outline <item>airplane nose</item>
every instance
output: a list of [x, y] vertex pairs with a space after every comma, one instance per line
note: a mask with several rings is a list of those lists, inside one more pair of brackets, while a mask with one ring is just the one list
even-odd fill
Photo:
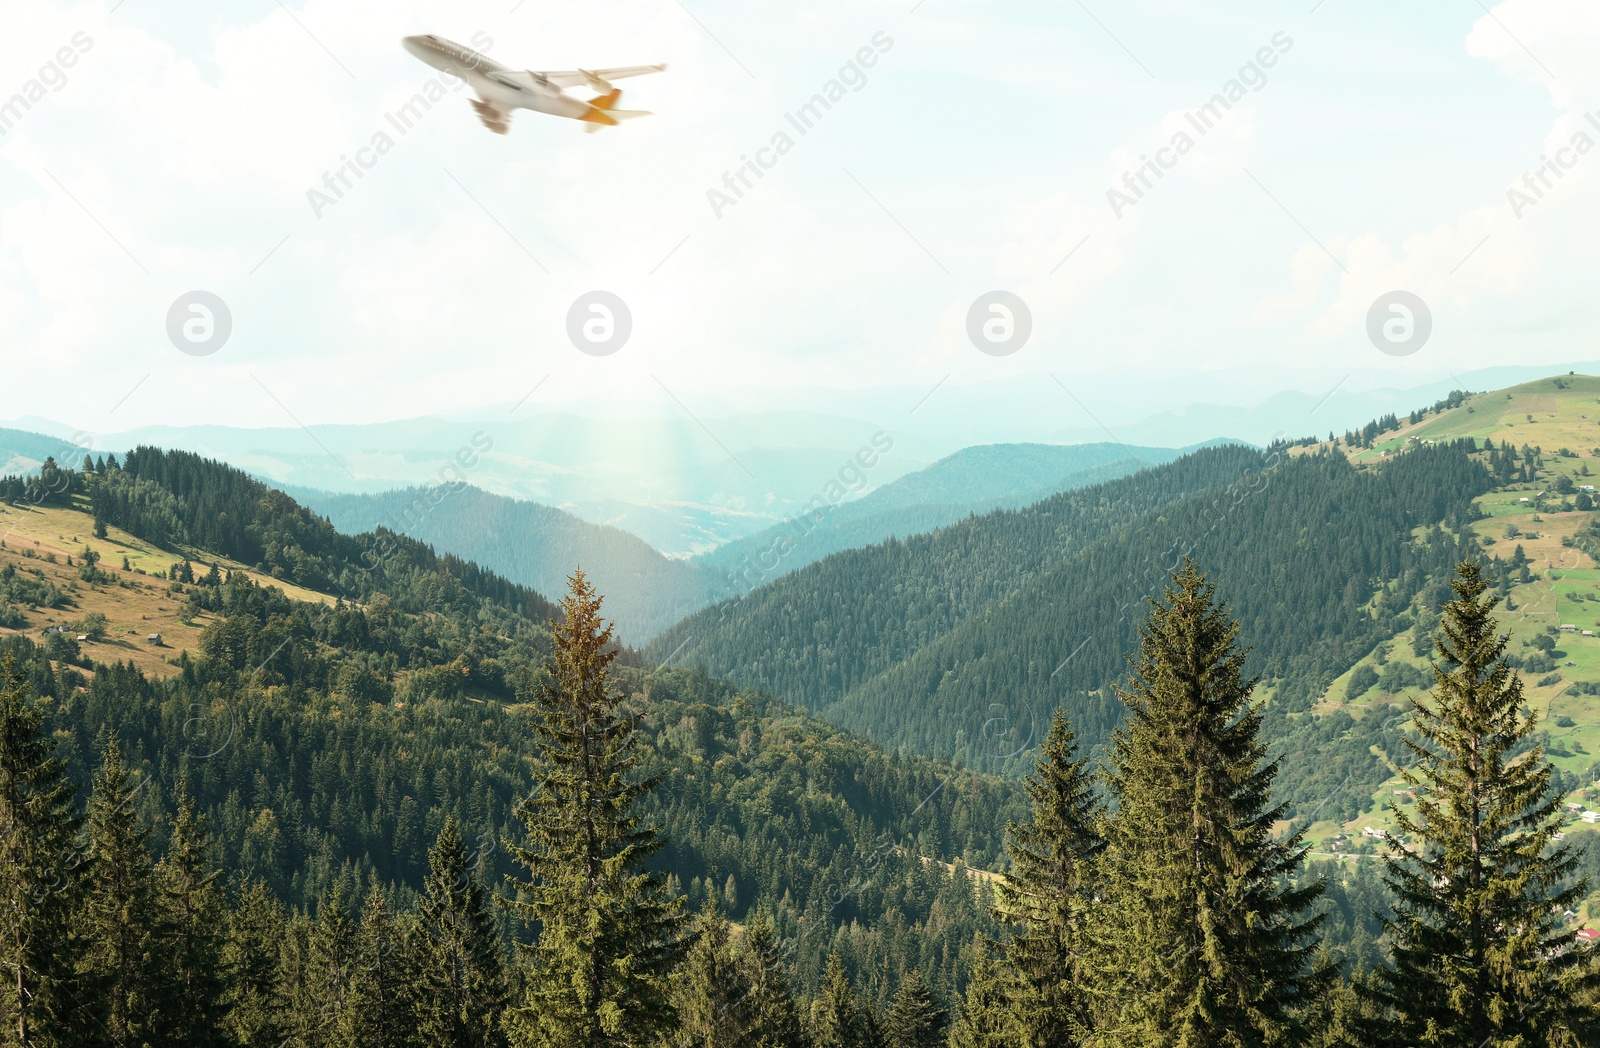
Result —
[[408, 52], [419, 56], [425, 53], [427, 36], [413, 36], [402, 37], [402, 45]]

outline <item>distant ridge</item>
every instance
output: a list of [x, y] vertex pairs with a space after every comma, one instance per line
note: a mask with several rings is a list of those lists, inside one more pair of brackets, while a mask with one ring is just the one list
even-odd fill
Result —
[[606, 597], [605, 613], [616, 621], [620, 636], [626, 643], [641, 643], [722, 595], [717, 574], [690, 562], [666, 557], [641, 539], [618, 528], [590, 523], [558, 508], [489, 493], [468, 485], [409, 488], [373, 494], [343, 494], [289, 487], [286, 492], [327, 519], [341, 532], [353, 534], [384, 527], [486, 566], [541, 593], [562, 593], [573, 570], [580, 565]]
[[694, 559], [730, 578], [734, 589], [747, 590], [837, 552], [930, 531], [976, 514], [1028, 506], [1065, 491], [1116, 479], [1148, 467], [1168, 463], [1191, 449], [1178, 450], [1103, 442], [1072, 445], [1025, 443], [980, 445], [960, 450], [919, 471], [894, 480], [861, 497], [794, 516], [790, 520], [743, 539], [736, 540]]

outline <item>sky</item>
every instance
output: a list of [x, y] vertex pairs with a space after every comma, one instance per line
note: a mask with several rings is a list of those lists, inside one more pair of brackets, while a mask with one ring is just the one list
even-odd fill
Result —
[[[959, 400], [966, 390], [1060, 385], [1062, 426], [1144, 397], [1152, 411], [1194, 400], [1248, 405], [1278, 392], [1417, 386], [1478, 368], [1599, 360], [1594, 282], [1600, 147], [1600, 7], [1588, 0], [1414, 5], [1338, 0], [1266, 5], [1129, 1], [826, 0], [799, 6], [760, 0], [501, 0], [440, 5], [402, 0], [102, 0], [92, 3], [6, 0], [0, 42], [0, 418], [49, 418], [103, 433], [157, 424], [265, 426], [380, 421], [512, 403], [534, 411], [597, 401], [619, 412], [714, 414], [793, 403], [826, 410], [830, 397]], [[504, 138], [480, 126], [461, 91], [400, 48], [400, 37], [423, 32], [477, 45], [508, 67], [547, 70], [668, 62], [668, 72], [623, 82], [623, 106], [655, 114], [591, 136], [576, 122], [520, 111]], [[632, 320], [625, 343], [601, 356], [569, 334], [574, 304], [595, 291], [620, 298]], [[195, 293], [229, 319], [226, 340], [183, 325]], [[833, 102], [803, 130], [788, 118], [831, 88]], [[391, 118], [430, 89], [439, 98], [403, 130]]]

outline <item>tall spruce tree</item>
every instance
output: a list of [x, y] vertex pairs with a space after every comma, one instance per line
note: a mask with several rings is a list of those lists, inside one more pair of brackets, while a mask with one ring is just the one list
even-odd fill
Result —
[[748, 1048], [807, 1048], [799, 1012], [785, 970], [786, 966], [772, 921], [765, 914], [756, 914], [747, 921], [745, 934], [738, 956], [744, 970], [743, 979], [748, 989], [747, 1012], [751, 1030]]
[[63, 1026], [63, 1013], [72, 1007], [68, 989], [71, 979], [68, 922], [78, 885], [72, 843], [79, 823], [73, 811], [75, 791], [43, 725], [43, 714], [31, 699], [13, 658], [0, 667], [0, 1036], [8, 1043], [25, 1046], [61, 1043], [49, 1032]]
[[674, 1023], [666, 978], [687, 947], [681, 900], [666, 897], [661, 879], [643, 864], [662, 844], [654, 828], [643, 823], [636, 809], [657, 781], [639, 776], [633, 723], [623, 712], [609, 680], [609, 667], [616, 657], [611, 625], [601, 621], [600, 599], [579, 569], [562, 604], [565, 620], [552, 624], [553, 657], [535, 698], [540, 716], [536, 729], [537, 773], [536, 790], [515, 809], [525, 831], [525, 843], [507, 843], [515, 859], [529, 871], [526, 878], [515, 881], [514, 913], [539, 931], [537, 940], [525, 949], [529, 962], [526, 999], [511, 1017], [517, 1042], [537, 1048], [591, 1048], [644, 1045]]
[[1197, 567], [1186, 562], [1160, 601], [1153, 601], [1130, 684], [1118, 691], [1129, 713], [1113, 740], [1109, 781], [1119, 805], [1109, 824], [1097, 918], [1097, 1044], [1194, 1046], [1294, 1043], [1302, 1039], [1296, 1016], [1324, 988], [1331, 972], [1308, 970], [1319, 918], [1308, 915], [1322, 886], [1290, 884], [1305, 856], [1299, 835], [1275, 839], [1272, 826], [1285, 811], [1269, 797], [1276, 769], [1259, 737], [1260, 716], [1244, 673], [1245, 654], [1236, 644], [1239, 628]]
[[197, 813], [185, 779], [180, 779], [177, 810], [167, 851], [156, 870], [167, 919], [168, 941], [165, 949], [170, 978], [179, 1004], [164, 1022], [163, 1043], [178, 1048], [213, 1048], [227, 1043], [223, 1023], [226, 989], [222, 963], [224, 903], [217, 884], [221, 875], [214, 863], [212, 842], [201, 815]]
[[752, 1000], [747, 968], [738, 962], [731, 940], [729, 923], [722, 914], [714, 892], [694, 924], [695, 939], [674, 977], [674, 996], [679, 1026], [672, 1043], [683, 1048], [748, 1048], [754, 1025], [750, 1011]]
[[1091, 1026], [1086, 997], [1085, 928], [1091, 909], [1089, 898], [1095, 864], [1105, 844], [1097, 829], [1098, 807], [1087, 760], [1076, 757], [1075, 738], [1063, 711], [1057, 710], [1035, 769], [1024, 785], [1032, 802], [1032, 821], [1008, 827], [1012, 871], [1003, 878], [997, 893], [997, 916], [1018, 930], [1005, 946], [1006, 959], [1016, 979], [1015, 1011], [1030, 1048], [1060, 1048], [1083, 1043]]
[[1562, 912], [1585, 895], [1586, 886], [1572, 877], [1578, 856], [1555, 840], [1560, 829], [1562, 793], [1551, 788], [1551, 768], [1540, 745], [1526, 745], [1538, 719], [1523, 710], [1522, 683], [1506, 660], [1507, 638], [1493, 613], [1498, 601], [1477, 563], [1461, 563], [1436, 641], [1435, 685], [1430, 700], [1412, 698], [1412, 736], [1405, 741], [1415, 761], [1402, 774], [1416, 790], [1415, 815], [1393, 804], [1397, 833], [1387, 835], [1386, 878], [1394, 899], [1394, 916], [1386, 922], [1394, 961], [1370, 996], [1391, 1012], [1368, 1030], [1372, 1040], [1414, 1046], [1472, 1045], [1476, 1048], [1509, 1048], [1600, 1036], [1595, 1017], [1578, 1000], [1600, 987], [1600, 954], [1575, 949], [1572, 931], [1562, 931]]
[[322, 899], [314, 922], [300, 916], [292, 927], [285, 965], [290, 983], [288, 1010], [289, 1042], [297, 1048], [354, 1048], [356, 1043], [352, 993], [354, 970], [358, 962], [355, 925], [341, 899], [329, 896]]
[[447, 818], [429, 855], [430, 872], [425, 880], [425, 894], [420, 911], [423, 937], [421, 964], [421, 1029], [426, 1042], [444, 1048], [492, 1048], [505, 1042], [499, 1017], [507, 1004], [508, 991], [499, 939], [476, 872], [474, 855], [462, 839], [453, 816]]
[[159, 1044], [183, 1001], [176, 995], [168, 953], [168, 926], [149, 845], [150, 829], [135, 805], [146, 779], [135, 779], [123, 763], [116, 740], [104, 740], [102, 766], [94, 781], [86, 828], [88, 845], [84, 897], [74, 935], [82, 945], [83, 1003], [96, 1017], [94, 1040], [113, 1045]]
[[[421, 935], [413, 916], [395, 917], [383, 892], [374, 886], [363, 908], [357, 933], [350, 988], [352, 1041], [361, 1048], [409, 1048], [428, 1035], [418, 1022], [418, 1013], [431, 989], [420, 976]], [[424, 1042], [430, 1045], [450, 1046], [461, 1042], [439, 1039]]]
[[280, 1048], [284, 1040], [279, 961], [284, 947], [286, 920], [282, 907], [264, 883], [250, 880], [238, 893], [233, 907], [227, 911], [222, 957], [226, 988], [225, 1028], [233, 1042], [246, 1048]]
[[834, 952], [829, 958], [820, 994], [812, 1004], [810, 1018], [810, 1036], [815, 1048], [873, 1048], [876, 1038], [871, 1016], [858, 1004], [841, 957]]
[[949, 1038], [950, 1048], [1021, 1048], [1023, 1035], [1019, 1018], [1012, 1006], [1013, 993], [1004, 973], [996, 963], [996, 955], [1004, 956], [999, 947], [978, 937], [969, 949], [971, 958], [967, 985]]
[[918, 970], [913, 969], [902, 977], [885, 1022], [884, 1029], [886, 1048], [945, 1048], [949, 1019], [948, 1012], [937, 1004]]

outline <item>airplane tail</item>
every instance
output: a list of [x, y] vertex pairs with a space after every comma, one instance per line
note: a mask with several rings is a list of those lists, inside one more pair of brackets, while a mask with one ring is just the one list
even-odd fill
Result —
[[625, 120], [651, 115], [648, 111], [621, 110], [614, 108], [621, 97], [621, 89], [615, 89], [590, 101], [590, 110], [579, 118], [587, 124], [584, 131], [592, 133], [604, 126], [615, 126]]

